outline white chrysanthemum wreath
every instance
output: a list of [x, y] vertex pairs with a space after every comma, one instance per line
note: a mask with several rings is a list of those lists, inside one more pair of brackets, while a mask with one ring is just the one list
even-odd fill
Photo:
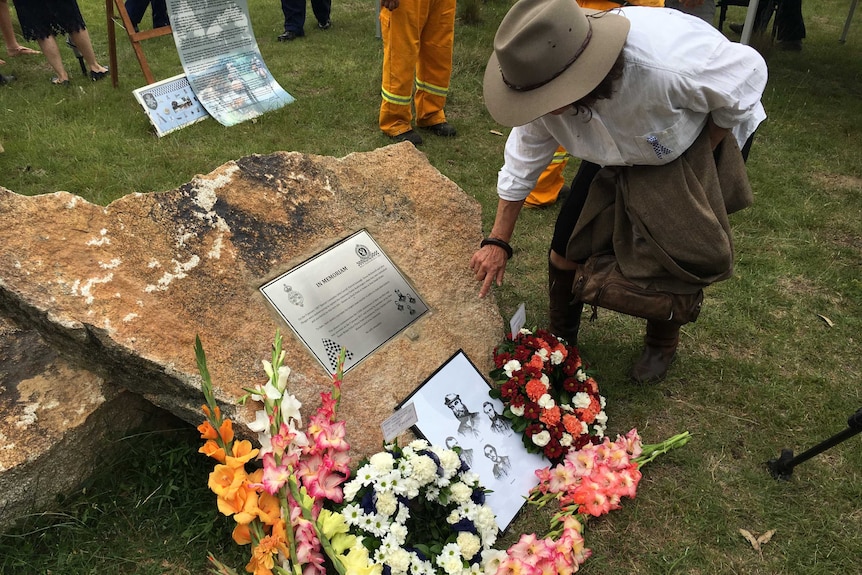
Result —
[[354, 478], [344, 486], [345, 506], [341, 511], [352, 534], [357, 535], [368, 550], [370, 561], [382, 566], [382, 573], [420, 575], [444, 574], [451, 575], [484, 572], [487, 567], [496, 566], [506, 553], [492, 549], [497, 537], [498, 529], [493, 511], [485, 503], [485, 490], [480, 484], [478, 475], [470, 471], [456, 451], [431, 445], [426, 440], [417, 440], [402, 448], [388, 444], [383, 451], [372, 456], [357, 471]]

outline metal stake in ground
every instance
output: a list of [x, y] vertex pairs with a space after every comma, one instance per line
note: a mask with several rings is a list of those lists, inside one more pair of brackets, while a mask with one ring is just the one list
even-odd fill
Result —
[[848, 419], [848, 428], [795, 457], [791, 449], [782, 449], [780, 457], [769, 460], [766, 464], [772, 476], [777, 479], [786, 480], [790, 479], [794, 467], [799, 464], [846, 440], [862, 431], [862, 407]]

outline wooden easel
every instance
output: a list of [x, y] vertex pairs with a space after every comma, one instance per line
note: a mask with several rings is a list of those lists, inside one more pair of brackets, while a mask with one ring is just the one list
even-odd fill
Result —
[[141, 45], [141, 41], [170, 34], [172, 30], [171, 26], [166, 26], [140, 32], [136, 32], [125, 7], [123, 0], [106, 0], [106, 7], [110, 65], [110, 73], [113, 87], [118, 87], [118, 80], [116, 42], [114, 15], [114, 7], [119, 15], [139, 63], [147, 84], [153, 84], [155, 80], [149, 66]]

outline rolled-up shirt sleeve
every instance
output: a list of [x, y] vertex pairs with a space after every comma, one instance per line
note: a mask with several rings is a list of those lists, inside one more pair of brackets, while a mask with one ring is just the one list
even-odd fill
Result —
[[513, 128], [507, 140], [504, 153], [504, 164], [498, 175], [497, 191], [499, 198], [508, 201], [520, 201], [525, 199], [534, 188], [541, 174], [550, 163], [559, 144], [540, 124], [534, 122], [530, 124]]

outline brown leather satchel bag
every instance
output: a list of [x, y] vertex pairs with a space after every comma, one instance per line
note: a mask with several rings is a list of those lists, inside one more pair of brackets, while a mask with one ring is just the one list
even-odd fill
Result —
[[613, 253], [592, 256], [582, 265], [578, 267], [572, 287], [573, 299], [593, 306], [595, 315], [595, 308], [599, 307], [650, 320], [671, 321], [680, 325], [695, 321], [700, 312], [703, 298], [702, 290], [689, 294], [679, 294], [642, 288], [623, 277]]

